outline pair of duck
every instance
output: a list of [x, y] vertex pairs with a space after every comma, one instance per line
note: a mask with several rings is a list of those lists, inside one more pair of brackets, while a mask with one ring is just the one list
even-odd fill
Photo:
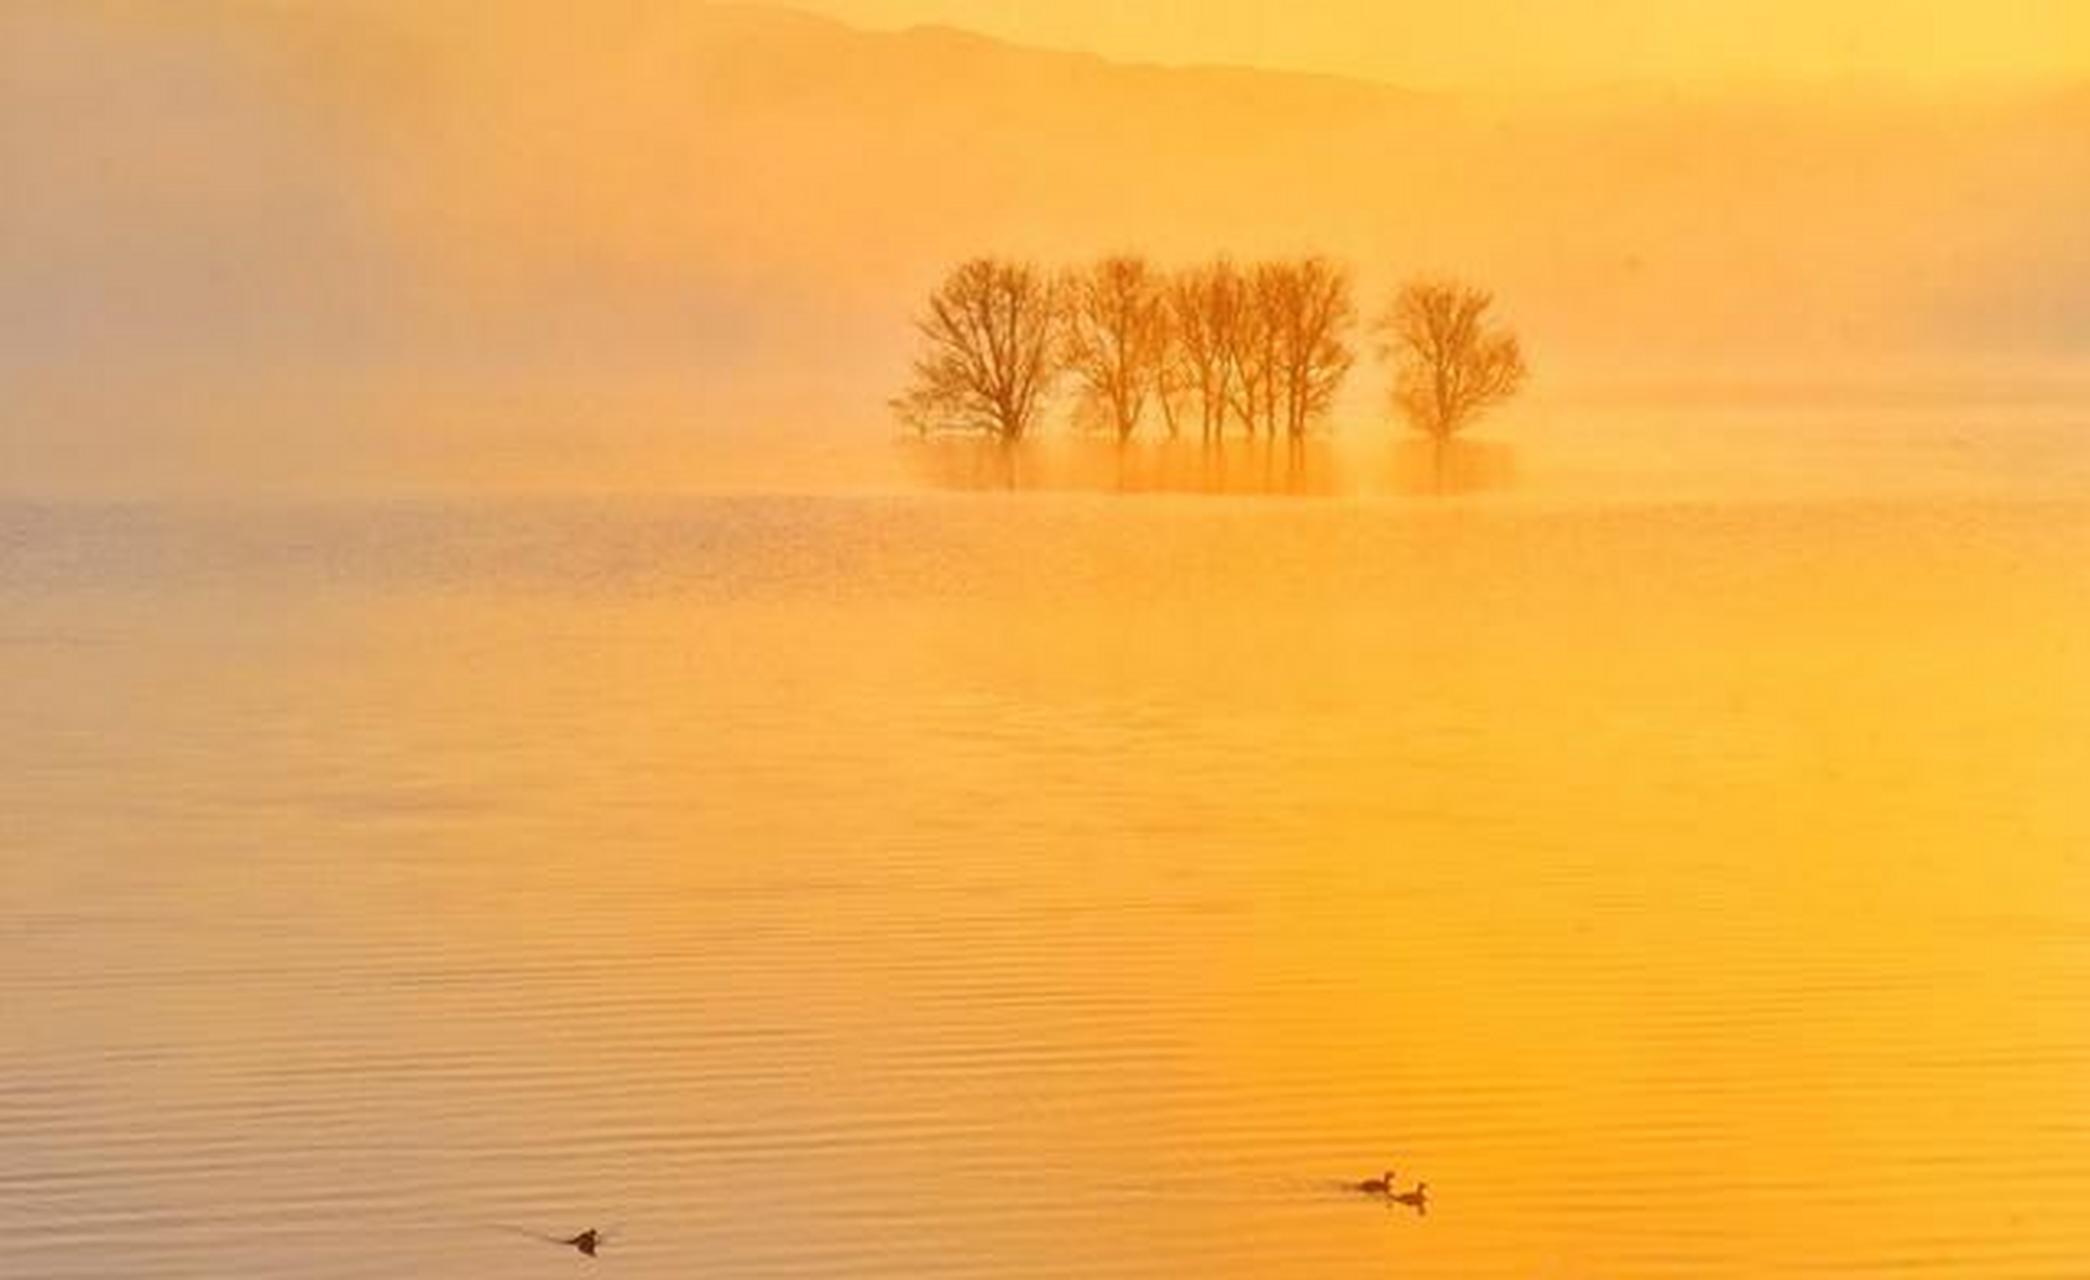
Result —
[[1353, 1189], [1361, 1194], [1385, 1197], [1389, 1202], [1408, 1206], [1420, 1212], [1427, 1212], [1427, 1183], [1418, 1181], [1414, 1189], [1406, 1192], [1395, 1192], [1395, 1172], [1388, 1168], [1380, 1178], [1369, 1179], [1353, 1184]]

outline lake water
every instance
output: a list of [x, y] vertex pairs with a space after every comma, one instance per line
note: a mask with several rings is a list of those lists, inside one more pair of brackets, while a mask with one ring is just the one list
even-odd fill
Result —
[[[0, 1272], [26, 1278], [688, 1276], [743, 1277], [1444, 1277], [2083, 1276], [2090, 1248], [2090, 504], [2067, 496], [1549, 503], [1031, 494], [268, 504], [8, 502], [0, 520]], [[1336, 1188], [1387, 1166], [1432, 1188], [1426, 1218]], [[525, 1237], [595, 1225], [618, 1229], [597, 1263]]]

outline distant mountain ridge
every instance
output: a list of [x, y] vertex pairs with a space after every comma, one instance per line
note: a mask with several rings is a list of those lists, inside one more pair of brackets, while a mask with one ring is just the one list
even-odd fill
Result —
[[1323, 250], [1356, 262], [1371, 293], [1414, 271], [1456, 271], [1495, 287], [1553, 368], [1878, 358], [2066, 359], [2090, 348], [2090, 250], [2079, 228], [2090, 198], [2090, 90], [1960, 96], [1797, 89], [1773, 97], [1602, 90], [1522, 96], [1420, 92], [1339, 77], [1233, 68], [1132, 66], [938, 27], [872, 33], [808, 13], [749, 5], [407, 3], [301, 9], [225, 0], [172, 11], [31, 4], [0, 18], [13, 57], [0, 89], [8, 119], [41, 123], [0, 138], [21, 196], [0, 208], [0, 285], [59, 322], [0, 335], [0, 361], [27, 364], [137, 358], [503, 362], [743, 367], [855, 352], [866, 368], [890, 368], [912, 302], [950, 260], [982, 251], [1071, 260], [1129, 247], [1169, 259]]

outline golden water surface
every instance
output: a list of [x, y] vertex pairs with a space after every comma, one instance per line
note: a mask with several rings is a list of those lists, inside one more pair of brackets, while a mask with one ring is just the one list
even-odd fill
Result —
[[[537, 1277], [592, 1265], [516, 1232], [615, 1228], [595, 1268], [634, 1277], [1445, 1277], [2082, 1276], [2090, 1251], [2090, 507], [2068, 499], [1500, 504], [1064, 494], [0, 508], [0, 1271], [19, 1277]], [[1427, 1217], [1339, 1190], [1388, 1166], [1431, 1187]]]

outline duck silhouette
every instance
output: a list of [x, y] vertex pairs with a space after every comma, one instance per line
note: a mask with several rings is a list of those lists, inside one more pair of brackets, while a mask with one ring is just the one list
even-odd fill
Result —
[[1427, 1214], [1427, 1183], [1419, 1182], [1412, 1191], [1390, 1195], [1389, 1199], [1393, 1202], [1413, 1208], [1420, 1214]]
[[582, 1254], [591, 1258], [595, 1256], [602, 1237], [598, 1229], [591, 1228], [560, 1242], [576, 1249]]
[[609, 1240], [611, 1233], [597, 1228], [590, 1228], [570, 1237], [558, 1237], [527, 1229], [503, 1224], [496, 1224], [503, 1230], [545, 1243], [574, 1249], [586, 1257], [593, 1258], [597, 1256], [599, 1248]]
[[1364, 1180], [1351, 1185], [1351, 1189], [1359, 1193], [1369, 1195], [1389, 1195], [1393, 1192], [1395, 1175], [1393, 1169], [1388, 1169], [1378, 1178]]

